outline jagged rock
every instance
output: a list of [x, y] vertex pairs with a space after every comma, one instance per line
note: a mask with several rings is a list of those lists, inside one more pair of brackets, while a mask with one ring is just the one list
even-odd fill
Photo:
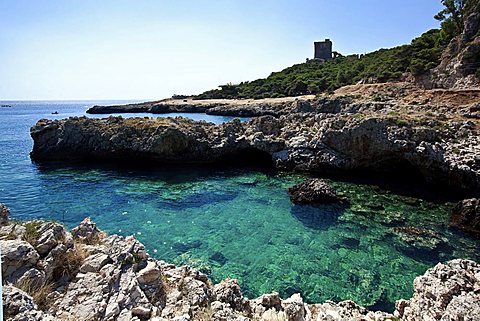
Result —
[[1, 241], [0, 244], [2, 256], [2, 275], [5, 280], [9, 280], [16, 272], [25, 268], [29, 268], [34, 266], [38, 261], [40, 257], [31, 244], [27, 242], [18, 240], [9, 240], [5, 241]]
[[183, 118], [167, 119], [123, 118], [92, 119], [75, 117], [65, 120], [40, 120], [30, 131], [35, 144], [30, 157], [36, 161], [59, 160], [82, 160], [132, 158], [159, 162], [190, 163], [220, 162], [228, 160], [245, 160], [273, 163], [279, 169], [317, 172], [334, 171], [359, 171], [398, 172], [415, 170], [421, 173], [428, 182], [446, 185], [473, 192], [480, 191], [480, 146], [475, 126], [461, 125], [461, 129], [440, 131], [426, 126], [419, 126], [415, 122], [401, 121], [380, 115], [357, 118], [342, 114], [330, 114], [298, 113], [278, 117], [264, 116], [242, 123], [238, 120], [219, 125], [202, 122], [196, 122]]
[[276, 293], [265, 294], [253, 301], [253, 305], [255, 309], [254, 313], [261, 314], [267, 310], [272, 309], [277, 310], [277, 311], [282, 309], [281, 302], [282, 301], [278, 293], [274, 292]]
[[454, 260], [444, 264], [438, 264], [433, 268], [429, 269], [424, 275], [416, 278], [414, 282], [414, 293], [412, 299], [408, 300], [401, 300], [397, 301], [395, 315], [399, 317], [404, 321], [425, 320], [457, 320], [472, 321], [477, 320], [480, 313], [480, 265], [472, 261], [464, 260]]
[[462, 13], [464, 18], [464, 25], [463, 32], [452, 39], [442, 55], [440, 65], [433, 70], [431, 77], [432, 84], [437, 87], [450, 88], [471, 88], [480, 86], [480, 80], [473, 75], [475, 68], [471, 67], [477, 63], [480, 52], [480, 3], [471, 1], [471, 5], [469, 11]]
[[105, 233], [104, 233], [97, 228], [95, 223], [91, 221], [90, 217], [87, 217], [80, 223], [78, 227], [72, 229], [71, 233], [73, 236], [73, 238], [87, 244], [93, 244], [97, 243], [105, 237]]
[[10, 210], [5, 205], [5, 204], [0, 203], [0, 225], [3, 225], [8, 224], [9, 220]]
[[236, 280], [232, 279], [227, 279], [214, 286], [214, 293], [217, 300], [221, 302], [229, 304], [229, 306], [235, 310], [240, 311], [249, 311], [250, 307], [248, 303], [244, 298], [241, 292], [240, 286]]
[[282, 307], [288, 320], [289, 321], [304, 321], [306, 318], [306, 312], [304, 303], [302, 297], [298, 294], [294, 294], [289, 298], [283, 301], [282, 303]]
[[3, 306], [4, 320], [19, 321], [58, 321], [60, 320], [49, 314], [40, 311], [34, 302], [32, 297], [23, 291], [15, 287], [6, 284], [3, 288]]
[[393, 320], [392, 316], [386, 313], [378, 311], [376, 312], [369, 311], [363, 307], [359, 306], [352, 301], [344, 301], [337, 303], [330, 301], [324, 302], [326, 303], [311, 305], [309, 308], [312, 314], [312, 320], [323, 321], [333, 321], [356, 320], [369, 321], [386, 320]]
[[82, 273], [94, 272], [98, 272], [101, 268], [107, 264], [112, 262], [112, 260], [107, 254], [97, 253], [99, 254], [92, 255], [88, 257], [78, 271]]
[[73, 244], [73, 240], [71, 235], [67, 232], [63, 226], [57, 223], [49, 222], [44, 224], [37, 229], [37, 232], [40, 236], [37, 241], [35, 247], [38, 253], [42, 256], [46, 254], [59, 244], [64, 244], [68, 247], [71, 247]]
[[334, 190], [323, 180], [319, 179], [311, 179], [301, 183], [289, 188], [289, 192], [291, 201], [296, 204], [306, 204], [319, 203], [317, 204], [339, 202], [344, 200], [343, 198], [338, 196]]
[[468, 199], [458, 202], [453, 209], [451, 217], [450, 225], [457, 227], [467, 232], [473, 233], [480, 236], [480, 199], [474, 199]]
[[140, 284], [151, 284], [157, 282], [161, 277], [161, 271], [158, 267], [156, 263], [152, 261], [149, 261], [146, 267], [141, 270], [137, 273], [137, 278]]

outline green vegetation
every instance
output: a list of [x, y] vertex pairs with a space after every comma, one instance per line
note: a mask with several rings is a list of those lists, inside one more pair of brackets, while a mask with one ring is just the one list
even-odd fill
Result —
[[37, 242], [40, 235], [38, 231], [38, 228], [44, 223], [41, 221], [32, 221], [25, 223], [24, 228], [25, 226], [25, 232], [23, 236], [22, 235], [22, 240], [27, 242], [31, 244], [32, 246], [36, 246]]
[[[464, 18], [473, 12], [480, 12], [480, 0], [441, 0], [445, 8], [434, 17], [441, 22], [441, 29], [433, 29], [416, 38], [408, 45], [404, 45], [388, 49], [383, 49], [364, 55], [352, 55], [338, 58], [324, 63], [316, 61], [312, 61], [295, 65], [278, 72], [274, 72], [268, 78], [237, 84], [230, 84], [223, 85], [218, 89], [207, 91], [193, 98], [196, 99], [272, 98], [310, 94], [328, 93], [340, 87], [357, 83], [361, 81], [372, 82], [383, 82], [400, 80], [404, 74], [410, 73], [418, 77], [438, 65], [443, 51], [451, 39], [462, 32], [464, 27]], [[473, 57], [472, 72], [480, 78], [480, 70], [474, 62], [480, 62], [480, 57]]]
[[340, 87], [357, 83], [362, 80], [383, 82], [399, 80], [405, 72], [410, 72], [419, 75], [438, 65], [442, 51], [450, 39], [440, 30], [433, 29], [412, 41], [411, 45], [405, 45], [389, 49], [383, 49], [364, 55], [352, 55], [338, 58], [324, 63], [315, 61], [294, 65], [279, 72], [275, 72], [265, 79], [260, 79], [250, 82], [243, 82], [237, 85], [231, 84], [220, 86], [221, 89], [211, 90], [199, 95], [195, 99], [251, 98], [260, 99], [323, 93], [332, 91]]

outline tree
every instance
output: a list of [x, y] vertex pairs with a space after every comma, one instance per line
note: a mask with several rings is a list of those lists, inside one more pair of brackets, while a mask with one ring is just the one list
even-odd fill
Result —
[[442, 22], [442, 29], [446, 28], [448, 30], [444, 30], [448, 33], [452, 32], [456, 35], [461, 33], [463, 29], [463, 16], [465, 7], [465, 3], [469, 0], [442, 0], [442, 4], [446, 7], [435, 16], [435, 20], [436, 19]]

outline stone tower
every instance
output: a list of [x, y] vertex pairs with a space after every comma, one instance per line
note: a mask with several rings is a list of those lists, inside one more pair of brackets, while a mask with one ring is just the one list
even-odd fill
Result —
[[329, 60], [333, 59], [332, 58], [332, 43], [329, 38], [324, 40], [326, 41], [320, 42], [314, 42], [314, 46], [315, 50], [314, 55], [314, 59]]

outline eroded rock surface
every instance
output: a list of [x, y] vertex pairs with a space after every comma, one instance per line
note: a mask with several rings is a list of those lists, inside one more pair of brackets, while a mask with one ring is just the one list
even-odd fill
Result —
[[480, 199], [468, 199], [458, 202], [452, 211], [451, 220], [451, 225], [459, 228], [467, 232], [480, 236]]
[[480, 313], [480, 265], [472, 261], [464, 260], [454, 260], [444, 264], [438, 264], [434, 268], [430, 269], [422, 276], [416, 278], [414, 282], [414, 294], [411, 300], [401, 300], [397, 301], [395, 314], [403, 320], [407, 321], [422, 320], [457, 320], [472, 321], [477, 320]]
[[337, 194], [328, 184], [328, 183], [321, 179], [311, 179], [306, 181], [289, 188], [289, 192], [291, 201], [296, 204], [322, 204], [340, 202], [345, 201], [345, 199], [337, 195]]
[[219, 125], [202, 122], [194, 122], [184, 118], [166, 119], [134, 118], [125, 119], [112, 117], [105, 119], [71, 118], [66, 120], [41, 120], [31, 129], [34, 145], [31, 157], [36, 161], [61, 160], [105, 160], [130, 159], [169, 163], [201, 163], [254, 158], [271, 159], [275, 167], [284, 170], [295, 170], [317, 172], [364, 171], [417, 173], [432, 183], [454, 187], [473, 193], [480, 191], [480, 140], [476, 125], [469, 121], [459, 121], [441, 125], [402, 120], [386, 115], [373, 115], [358, 117], [345, 114], [297, 113], [277, 118], [270, 116], [258, 117], [243, 124], [238, 120]]

